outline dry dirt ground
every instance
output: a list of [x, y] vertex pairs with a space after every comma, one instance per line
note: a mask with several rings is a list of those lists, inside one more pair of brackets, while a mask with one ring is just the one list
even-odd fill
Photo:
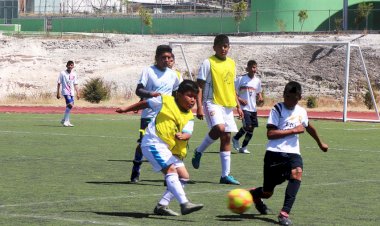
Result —
[[[89, 35], [85, 34], [65, 35], [61, 37], [26, 37], [6, 36], [0, 34], [0, 105], [18, 105], [41, 104], [33, 100], [41, 98], [46, 100], [42, 104], [57, 105], [62, 102], [54, 99], [56, 88], [56, 82], [59, 71], [64, 70], [67, 60], [73, 60], [81, 85], [91, 78], [101, 77], [112, 86], [112, 95], [116, 101], [110, 105], [118, 105], [130, 99], [135, 99], [134, 91], [140, 74], [143, 68], [153, 63], [156, 45], [177, 41], [211, 42], [207, 44], [183, 44], [182, 49], [178, 46], [174, 46], [173, 50], [176, 56], [176, 68], [186, 75], [187, 64], [192, 75], [196, 76], [199, 65], [204, 59], [213, 54], [212, 46], [213, 36], [153, 35], [131, 35], [111, 34]], [[266, 97], [280, 98], [284, 86], [288, 81], [293, 80], [301, 82], [304, 88], [304, 96], [312, 95], [340, 100], [343, 98], [344, 80], [345, 46], [321, 44], [315, 45], [256, 45], [240, 44], [236, 42], [274, 42], [278, 43], [311, 42], [350, 42], [361, 47], [369, 76], [375, 87], [380, 85], [380, 34], [365, 35], [357, 34], [349, 35], [262, 35], [230, 37], [231, 43], [230, 56], [237, 62], [237, 74], [244, 73], [246, 62], [250, 59], [255, 59], [259, 65], [259, 73], [262, 79]], [[357, 48], [352, 48], [349, 89], [350, 99], [356, 102], [366, 91], [367, 82], [361, 66]], [[84, 105], [84, 100], [78, 103]]]

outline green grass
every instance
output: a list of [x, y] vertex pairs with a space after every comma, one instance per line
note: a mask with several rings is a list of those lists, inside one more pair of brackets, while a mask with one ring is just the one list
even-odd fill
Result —
[[[220, 165], [218, 150], [219, 141], [211, 146], [203, 156], [200, 169], [195, 171], [190, 164], [192, 151], [201, 141], [208, 130], [204, 121], [196, 121], [195, 130], [190, 146], [189, 155], [185, 161], [193, 181], [185, 190], [192, 201], [198, 203], [204, 203], [205, 207], [200, 211], [189, 215], [176, 217], [161, 217], [152, 214], [153, 208], [164, 190], [162, 174], [152, 172], [150, 164], [144, 163], [142, 167], [141, 183], [137, 184], [129, 184], [131, 164], [138, 135], [139, 120], [138, 116], [116, 115], [72, 115], [73, 128], [65, 128], [60, 125], [60, 115], [40, 114], [0, 114], [0, 225], [247, 225], [272, 225], [276, 223], [276, 216], [282, 205], [286, 183], [277, 187], [274, 196], [265, 203], [275, 211], [273, 215], [261, 216], [253, 207], [243, 215], [232, 214], [226, 207], [226, 195], [228, 191], [239, 186], [219, 185]], [[290, 217], [296, 225], [379, 225], [380, 176], [379, 171], [380, 154], [378, 137], [380, 124], [362, 123], [347, 123], [328, 121], [312, 121], [324, 141], [330, 145], [329, 153], [323, 153], [308, 134], [301, 135], [301, 150], [304, 161], [304, 174], [302, 184]], [[232, 174], [243, 184], [239, 187], [246, 188], [262, 185], [262, 167], [266, 140], [265, 119], [260, 119], [260, 126], [254, 133], [254, 138], [249, 147], [250, 155], [236, 154], [232, 155]], [[174, 200], [170, 207], [175, 211], [179, 211], [178, 203]]]

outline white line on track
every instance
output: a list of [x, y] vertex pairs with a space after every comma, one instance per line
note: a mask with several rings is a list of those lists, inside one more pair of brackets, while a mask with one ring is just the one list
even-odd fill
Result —
[[25, 131], [0, 131], [0, 133], [6, 133], [21, 134], [25, 134], [40, 135], [44, 135], [61, 136], [65, 136], [82, 137], [88, 137], [105, 138], [110, 138], [125, 139], [129, 139], [133, 137], [124, 137], [114, 136], [96, 135], [90, 135], [74, 134], [56, 133], [40, 133]]

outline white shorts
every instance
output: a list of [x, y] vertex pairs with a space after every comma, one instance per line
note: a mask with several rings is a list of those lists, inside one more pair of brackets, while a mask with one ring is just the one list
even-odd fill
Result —
[[207, 101], [203, 103], [203, 106], [206, 120], [209, 128], [211, 128], [216, 125], [220, 124], [224, 124], [225, 126], [225, 132], [238, 132], [238, 130], [235, 122], [233, 113], [233, 109], [225, 107], [215, 104], [211, 101]]
[[160, 144], [156, 144], [158, 145], [145, 146], [141, 147], [143, 155], [151, 164], [153, 168], [153, 170], [157, 172], [162, 170], [166, 168], [172, 164], [174, 164], [175, 168], [182, 167], [184, 167], [184, 162], [174, 155], [172, 153], [167, 147], [166, 145]]

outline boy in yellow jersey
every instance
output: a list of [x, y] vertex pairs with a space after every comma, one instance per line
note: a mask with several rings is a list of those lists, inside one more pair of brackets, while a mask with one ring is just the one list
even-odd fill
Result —
[[175, 97], [167, 95], [163, 95], [141, 101], [128, 107], [117, 108], [116, 112], [120, 113], [138, 110], [150, 107], [157, 114], [154, 120], [150, 122], [147, 128], [141, 144], [142, 153], [149, 161], [156, 172], [161, 171], [165, 176], [167, 188], [162, 197], [154, 209], [154, 213], [159, 215], [174, 216], [180, 215], [167, 207], [174, 197], [180, 202], [181, 214], [185, 215], [203, 208], [203, 204], [193, 204], [188, 200], [184, 191], [184, 187], [189, 179], [189, 174], [184, 164], [183, 160], [187, 154], [187, 144], [192, 134], [194, 125], [193, 116], [191, 109], [195, 104], [199, 90], [197, 84], [190, 80], [184, 80], [179, 86]]
[[230, 48], [228, 36], [224, 35], [217, 35], [214, 40], [214, 48], [215, 54], [204, 61], [201, 66], [198, 75], [197, 82], [200, 89], [197, 100], [197, 118], [201, 119], [205, 116], [207, 122], [210, 130], [200, 145], [195, 150], [192, 160], [192, 164], [195, 169], [199, 168], [202, 154], [208, 147], [218, 139], [220, 139], [220, 157], [222, 170], [220, 180], [220, 184], [229, 184], [238, 185], [241, 183], [230, 175], [231, 157], [231, 132], [238, 132], [233, 113], [235, 107], [240, 117], [243, 116], [236, 94], [234, 84], [236, 74], [235, 61], [226, 56]]

